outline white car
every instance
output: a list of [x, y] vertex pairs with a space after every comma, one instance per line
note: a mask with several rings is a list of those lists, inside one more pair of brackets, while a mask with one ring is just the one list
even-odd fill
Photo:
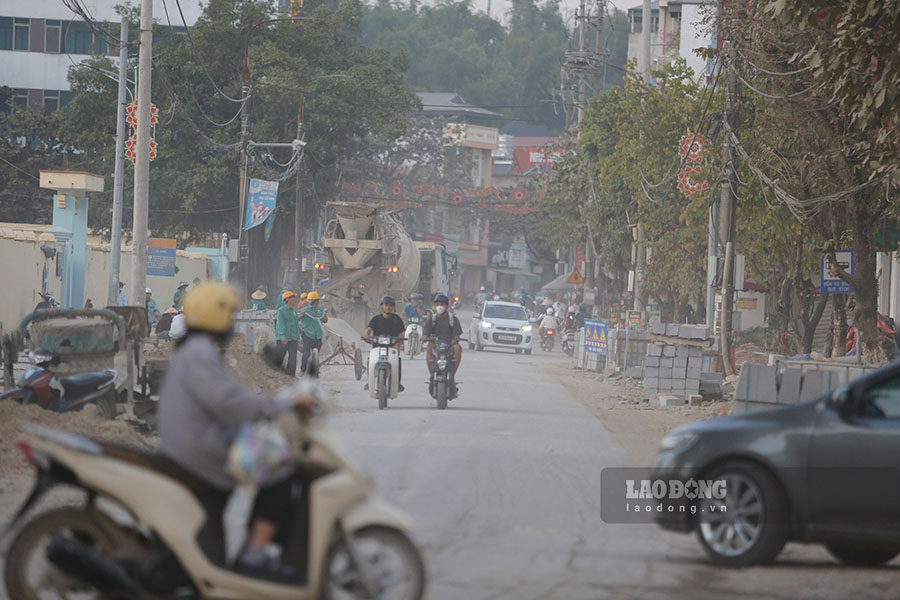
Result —
[[532, 354], [532, 326], [523, 307], [517, 303], [497, 301], [487, 301], [473, 317], [469, 329], [469, 349], [482, 350], [486, 347], [512, 348], [518, 353]]

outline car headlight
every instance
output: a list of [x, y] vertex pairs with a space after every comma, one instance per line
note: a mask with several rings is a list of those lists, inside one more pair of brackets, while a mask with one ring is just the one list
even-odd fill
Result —
[[491, 328], [494, 326], [493, 323], [485, 321], [481, 323], [484, 328]]
[[676, 430], [666, 435], [661, 442], [660, 447], [660, 451], [668, 451], [683, 447], [691, 443], [697, 438], [697, 433], [690, 431], [678, 431]]
[[530, 332], [532, 329], [532, 325], [523, 325], [522, 327], [521, 325], [521, 330], [524, 332]]

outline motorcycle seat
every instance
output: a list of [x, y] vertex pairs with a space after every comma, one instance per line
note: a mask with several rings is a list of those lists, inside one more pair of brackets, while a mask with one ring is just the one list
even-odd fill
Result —
[[67, 396], [72, 397], [79, 397], [87, 395], [108, 384], [113, 382], [117, 379], [118, 375], [117, 371], [113, 369], [107, 369], [102, 371], [77, 374], [60, 380]]
[[168, 457], [160, 453], [124, 444], [107, 441], [94, 440], [101, 448], [105, 456], [162, 474], [180, 483], [186, 487], [197, 496], [217, 490], [218, 489], [192, 473]]

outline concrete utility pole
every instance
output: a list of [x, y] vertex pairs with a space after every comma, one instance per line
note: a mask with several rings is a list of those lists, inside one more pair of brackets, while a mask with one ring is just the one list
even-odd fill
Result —
[[[737, 177], [734, 162], [734, 151], [727, 130], [723, 132], [722, 160], [724, 167], [720, 194], [719, 219], [719, 241], [724, 250], [724, 269], [722, 285], [722, 298], [720, 328], [720, 343], [726, 376], [735, 374], [730, 354], [734, 290], [734, 248], [736, 224], [736, 206], [735, 189], [737, 185]], [[738, 82], [734, 70], [729, 67], [725, 107], [723, 117], [731, 128], [737, 126], [736, 111], [736, 96], [738, 89]], [[726, 41], [725, 61], [733, 60], [730, 43]]]
[[[644, 244], [644, 230], [641, 223], [637, 223], [635, 239], [636, 249], [636, 257], [633, 284], [633, 310], [640, 311], [643, 317], [646, 310], [646, 304], [643, 287], [643, 277], [646, 264], [646, 248]], [[650, 0], [643, 0], [642, 11], [641, 50], [641, 58], [640, 67], [645, 82], [650, 82], [651, 52], [651, 31], [652, 17]]]
[[[303, 235], [303, 198], [301, 186], [301, 172], [300, 165], [298, 165], [296, 176], [295, 205], [294, 240], [294, 261], [291, 270], [293, 271], [291, 279], [294, 286], [299, 286], [302, 271]], [[297, 119], [297, 131], [296, 140], [303, 140], [304, 113], [304, 96], [301, 91]]]
[[[585, 0], [581, 0], [579, 12], [579, 51], [584, 57], [587, 51], [586, 44], [585, 27], [587, 19], [586, 13]], [[580, 77], [578, 84], [578, 100], [576, 103], [576, 122], [579, 129], [585, 113], [585, 77]]]
[[124, 17], [121, 21], [121, 42], [119, 56], [118, 107], [116, 129], [116, 139], [113, 208], [111, 231], [111, 250], [108, 287], [107, 306], [115, 305], [116, 301], [120, 276], [122, 221], [124, 194], [124, 147], [126, 134], [125, 111], [127, 99], [126, 95], [127, 87], [127, 61], [128, 21]]
[[131, 304], [137, 306], [144, 306], [145, 298], [148, 238], [149, 191], [151, 89], [153, 4], [152, 0], [141, 0], [140, 39], [138, 75], [137, 146], [136, 153], [133, 231], [133, 265], [130, 294]]
[[[240, 167], [239, 202], [238, 244], [239, 250], [239, 260], [243, 260], [243, 248], [245, 237], [243, 227], [246, 210], [245, 204], [248, 200], [248, 163], [249, 157], [248, 153], [249, 135], [249, 105], [250, 83], [249, 56], [245, 50], [244, 63], [242, 73], [242, 86], [241, 97], [243, 101], [241, 107]], [[239, 280], [243, 283], [245, 288], [249, 289], [250, 283], [248, 279], [249, 261], [244, 268], [239, 269]]]

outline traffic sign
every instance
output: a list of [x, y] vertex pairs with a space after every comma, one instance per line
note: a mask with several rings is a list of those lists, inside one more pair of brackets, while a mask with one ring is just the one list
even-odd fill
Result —
[[[837, 274], [837, 270], [828, 258], [824, 254], [821, 258], [821, 274], [820, 285], [821, 293], [826, 294], [853, 294], [854, 290], [851, 286], [840, 278]], [[838, 265], [847, 273], [851, 275], [854, 273], [854, 256], [852, 250], [836, 250], [835, 255]]]
[[568, 284], [580, 285], [584, 285], [584, 280], [578, 268], [576, 266], [567, 280]]
[[607, 355], [607, 327], [605, 322], [594, 320], [586, 319], [584, 323], [584, 351], [593, 353]]

